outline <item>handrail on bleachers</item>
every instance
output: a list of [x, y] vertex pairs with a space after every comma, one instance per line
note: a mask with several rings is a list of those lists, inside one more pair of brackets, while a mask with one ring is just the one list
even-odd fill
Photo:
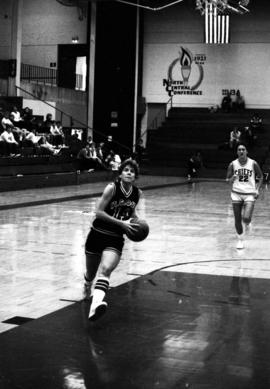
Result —
[[[61, 120], [62, 122], [63, 116], [64, 116], [68, 117], [70, 121], [70, 127], [73, 127], [75, 121], [84, 128], [88, 129], [86, 130], [91, 130], [93, 134], [93, 139], [95, 135], [97, 135], [105, 140], [108, 136], [106, 134], [93, 128], [89, 126], [85, 123], [78, 119], [72, 116], [59, 108], [54, 106], [46, 101], [40, 98], [26, 90], [16, 85], [15, 87], [20, 90], [29, 95], [35, 99], [40, 101], [41, 102], [54, 109], [60, 113]], [[123, 150], [125, 150], [125, 153], [131, 154], [131, 149], [125, 145], [117, 141], [113, 140], [113, 143], [118, 147]]]

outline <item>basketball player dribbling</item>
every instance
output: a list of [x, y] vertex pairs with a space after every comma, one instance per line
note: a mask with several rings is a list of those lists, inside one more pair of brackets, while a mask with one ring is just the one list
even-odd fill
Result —
[[[135, 160], [129, 159], [123, 162], [119, 168], [119, 178], [114, 182], [107, 185], [97, 205], [95, 216], [91, 229], [87, 237], [85, 245], [86, 262], [85, 285], [85, 298], [90, 298], [91, 302], [89, 315], [88, 317], [89, 321], [95, 321], [105, 313], [107, 308], [107, 303], [103, 300], [109, 287], [110, 275], [120, 262], [124, 241], [123, 234], [133, 231], [137, 223], [131, 223], [130, 219], [137, 216], [135, 210], [142, 193], [141, 190], [134, 185], [134, 181], [138, 176], [138, 166]], [[97, 278], [93, 287], [93, 291], [91, 296], [92, 285], [95, 278]]]
[[226, 180], [232, 184], [231, 197], [234, 215], [236, 232], [237, 232], [237, 249], [244, 249], [244, 233], [249, 233], [250, 225], [254, 208], [255, 202], [259, 195], [259, 190], [263, 181], [263, 174], [257, 162], [246, 155], [248, 154], [245, 144], [240, 143], [237, 148], [237, 152], [238, 158], [231, 162], [228, 167]]

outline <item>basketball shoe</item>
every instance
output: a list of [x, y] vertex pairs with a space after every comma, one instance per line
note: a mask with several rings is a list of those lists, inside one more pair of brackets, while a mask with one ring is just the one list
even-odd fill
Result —
[[107, 303], [104, 301], [101, 302], [95, 305], [92, 304], [90, 308], [89, 317], [88, 315], [88, 320], [92, 322], [97, 320], [102, 316], [104, 315], [107, 309]]
[[237, 234], [237, 239], [238, 237], [236, 248], [238, 249], [242, 249], [244, 248], [243, 235], [244, 234], [239, 235], [241, 234]]

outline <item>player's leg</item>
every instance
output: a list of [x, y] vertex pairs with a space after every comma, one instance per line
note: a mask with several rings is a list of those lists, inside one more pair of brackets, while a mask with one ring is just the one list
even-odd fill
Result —
[[84, 299], [90, 299], [92, 293], [92, 289], [93, 281], [97, 273], [98, 268], [101, 260], [101, 254], [95, 253], [87, 253], [85, 254], [86, 266], [86, 271], [84, 275]]
[[242, 212], [243, 204], [240, 202], [233, 202], [233, 208], [235, 224], [235, 228], [237, 233], [238, 242], [237, 243], [237, 247], [238, 249], [242, 249], [244, 247], [243, 240], [243, 233], [242, 216]]
[[245, 228], [245, 230], [248, 234], [250, 227], [250, 225], [254, 209], [255, 201], [248, 201], [250, 202], [245, 202], [243, 209], [243, 213], [242, 218]]
[[95, 253], [86, 253], [86, 269], [85, 278], [90, 282], [92, 282], [94, 279], [96, 275], [101, 259], [101, 254]]
[[91, 229], [87, 237], [85, 244], [85, 253], [86, 267], [86, 271], [84, 275], [84, 290], [83, 294], [85, 299], [90, 299], [92, 287], [92, 284], [97, 272], [100, 263], [102, 250], [103, 250], [102, 243], [102, 237], [95, 230]]
[[188, 165], [187, 173], [187, 177], [189, 181], [191, 180], [192, 176], [192, 169], [190, 165], [190, 162]]
[[109, 284], [110, 278], [112, 272], [118, 265], [121, 258], [121, 253], [115, 250], [107, 249], [103, 251], [98, 274], [95, 284], [92, 297], [92, 301], [89, 314], [89, 320], [94, 321], [104, 314], [107, 308], [107, 302], [103, 301], [106, 294], [109, 288]]
[[242, 203], [238, 202], [235, 202], [232, 204], [233, 208], [235, 224], [236, 233], [240, 235], [243, 234], [242, 217], [242, 210], [243, 206]]

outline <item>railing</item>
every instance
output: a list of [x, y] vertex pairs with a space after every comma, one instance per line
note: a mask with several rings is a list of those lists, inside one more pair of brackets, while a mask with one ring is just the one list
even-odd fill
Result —
[[[73, 126], [74, 122], [73, 117], [70, 115], [66, 113], [60, 109], [51, 104], [46, 101], [41, 99], [35, 95], [26, 90], [25, 89], [15, 85], [16, 89], [18, 89], [34, 98], [36, 100], [40, 100], [38, 101], [42, 102], [48, 106], [49, 106], [55, 110], [59, 112], [60, 112], [60, 119], [61, 123], [63, 120], [63, 116], [65, 116], [69, 118], [70, 122], [70, 126]], [[76, 120], [79, 124], [83, 124], [85, 127], [84, 123], [83, 123], [76, 119]]]
[[52, 86], [56, 86], [57, 84], [57, 70], [52, 68], [48, 68], [37, 66], [25, 64], [21, 63], [21, 80], [34, 81], [38, 83], [48, 84]]
[[[62, 110], [52, 105], [46, 101], [41, 99], [28, 91], [18, 86], [15, 86], [16, 88], [34, 98], [34, 99], [39, 101], [54, 109], [56, 111], [60, 113], [60, 117], [61, 117], [60, 121], [62, 121], [64, 116], [69, 118], [70, 123], [70, 127], [73, 127], [74, 122], [76, 122], [76, 127], [82, 126], [81, 127], [92, 131], [93, 135], [93, 138], [96, 134], [97, 135], [105, 141], [107, 139], [107, 135], [89, 126], [78, 119], [73, 117]], [[113, 141], [113, 144], [117, 146], [119, 149], [123, 150], [123, 154], [131, 155], [132, 154], [132, 150], [128, 147], [116, 141]]]
[[[29, 82], [34, 81], [38, 83], [46, 84], [52, 86], [57, 86], [58, 84], [58, 70], [53, 68], [49, 68], [32, 65], [22, 63], [21, 66], [21, 80], [25, 80]], [[82, 90], [83, 82], [83, 76], [80, 74], [76, 74], [76, 82], [75, 89], [78, 90]]]
[[83, 75], [79, 74], [76, 74], [76, 81], [75, 90], [83, 90]]
[[[160, 109], [153, 120], [152, 121], [149, 127], [149, 129], [156, 129], [159, 127], [161, 122], [165, 119], [168, 114], [169, 109], [171, 109], [173, 105], [173, 100], [171, 96], [170, 98], [167, 102], [165, 107], [165, 111], [164, 110], [164, 108]], [[165, 112], [165, 114], [163, 113]]]
[[[167, 101], [165, 111], [165, 116], [164, 113], [164, 108], [160, 109], [155, 117], [152, 121], [150, 125], [148, 126], [147, 127], [143, 133], [141, 133], [139, 138], [141, 138], [143, 139], [147, 133], [149, 129], [157, 129], [162, 121], [167, 117], [169, 111], [173, 106], [173, 97], [169, 97], [171, 98]], [[137, 139], [136, 143], [137, 145], [137, 143], [139, 139]]]

